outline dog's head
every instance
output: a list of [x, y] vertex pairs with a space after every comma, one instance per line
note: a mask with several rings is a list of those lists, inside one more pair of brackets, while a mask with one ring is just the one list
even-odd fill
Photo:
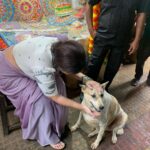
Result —
[[93, 111], [101, 112], [104, 108], [104, 94], [105, 88], [108, 82], [105, 83], [100, 86], [102, 87], [101, 91], [98, 92], [97, 90], [93, 89], [90, 88], [85, 85], [81, 85], [81, 89], [83, 93], [84, 97], [84, 99], [83, 99], [85, 104]]

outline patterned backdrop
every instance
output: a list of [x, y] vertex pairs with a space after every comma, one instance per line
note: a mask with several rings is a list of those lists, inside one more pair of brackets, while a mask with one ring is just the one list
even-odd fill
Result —
[[47, 16], [54, 15], [55, 8], [57, 3], [57, 0], [40, 0], [43, 11], [46, 17]]
[[[44, 25], [45, 29], [49, 28], [47, 27], [48, 25], [53, 26], [64, 26], [69, 25], [76, 21], [76, 19], [73, 15], [72, 12], [71, 7], [68, 7], [68, 10], [66, 9], [60, 13], [67, 13], [66, 11], [71, 12], [71, 13], [62, 17], [55, 14], [56, 13], [56, 9], [59, 5], [60, 4], [65, 4], [70, 1], [68, 0], [0, 0], [0, 28], [3, 29], [15, 29], [24, 28], [23, 24], [24, 22], [29, 25], [29, 23], [30, 21], [30, 24], [35, 23], [34, 26], [36, 28], [40, 27], [42, 28], [44, 23]], [[46, 24], [45, 22], [46, 20]]]
[[15, 8], [13, 4], [12, 0], [0, 0], [0, 23], [5, 22], [7, 22], [13, 20], [15, 12]]
[[40, 1], [38, 0], [14, 0], [15, 8], [16, 8], [16, 12], [15, 12], [18, 19], [24, 21], [40, 21], [40, 18], [41, 20], [43, 14], [42, 11], [40, 4]]

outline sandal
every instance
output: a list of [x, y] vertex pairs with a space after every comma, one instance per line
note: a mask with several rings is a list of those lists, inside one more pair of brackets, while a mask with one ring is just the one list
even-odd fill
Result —
[[56, 143], [58, 144], [50, 145], [53, 149], [57, 150], [61, 150], [65, 148], [65, 143], [64, 143], [60, 141], [61, 142]]

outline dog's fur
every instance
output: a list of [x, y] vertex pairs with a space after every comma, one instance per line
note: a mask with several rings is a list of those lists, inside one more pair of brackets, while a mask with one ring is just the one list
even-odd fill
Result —
[[78, 119], [75, 125], [71, 127], [71, 131], [75, 131], [79, 126], [81, 121], [81, 118], [83, 115], [85, 122], [96, 129], [87, 136], [90, 137], [91, 137], [97, 134], [98, 134], [96, 140], [91, 144], [91, 148], [94, 149], [96, 149], [101, 141], [105, 130], [112, 131], [112, 143], [114, 143], [114, 145], [117, 141], [117, 135], [120, 135], [124, 133], [124, 129], [123, 128], [125, 125], [128, 119], [128, 116], [121, 107], [120, 105], [114, 96], [110, 95], [109, 93], [105, 91], [105, 86], [108, 84], [106, 83], [105, 83], [101, 85], [102, 87], [102, 89], [100, 93], [98, 93], [95, 89], [91, 89], [87, 87], [84, 85], [82, 85], [82, 90], [84, 97], [82, 103], [83, 104], [87, 106], [93, 111], [97, 111], [101, 113], [101, 114], [99, 117], [95, 118], [84, 112], [80, 112], [79, 118]]

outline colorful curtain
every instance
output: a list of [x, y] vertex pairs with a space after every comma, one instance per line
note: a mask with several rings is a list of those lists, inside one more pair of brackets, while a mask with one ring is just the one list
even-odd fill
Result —
[[13, 0], [0, 0], [0, 23], [5, 22], [12, 21], [14, 19], [15, 9], [14, 5], [12, 1]]
[[18, 20], [25, 21], [33, 22], [34, 21], [40, 21], [41, 17], [42, 19], [43, 14], [42, 9], [40, 4], [40, 0], [13, 0], [14, 2], [14, 3], [16, 10], [15, 12]]

